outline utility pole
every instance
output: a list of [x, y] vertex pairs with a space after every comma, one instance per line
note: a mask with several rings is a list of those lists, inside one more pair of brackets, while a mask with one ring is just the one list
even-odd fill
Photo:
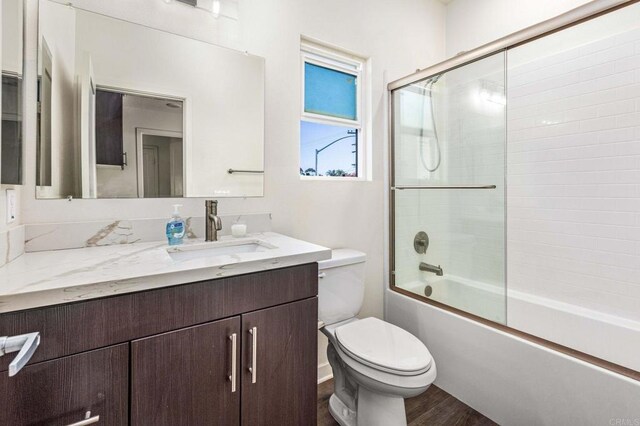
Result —
[[349, 138], [354, 137], [356, 141], [355, 143], [356, 149], [356, 162], [355, 164], [357, 172], [357, 165], [358, 161], [357, 154], [358, 132], [355, 128], [354, 130], [347, 130], [348, 135], [337, 139], [333, 141], [321, 148], [315, 150], [315, 173], [317, 177], [319, 175], [318, 170], [318, 159], [319, 153], [323, 151], [339, 141]]

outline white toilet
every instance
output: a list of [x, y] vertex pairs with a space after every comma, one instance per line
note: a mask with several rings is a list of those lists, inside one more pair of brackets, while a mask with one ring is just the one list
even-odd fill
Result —
[[364, 293], [364, 268], [366, 257], [364, 253], [348, 249], [332, 250], [332, 259], [319, 262], [319, 319], [325, 324], [321, 331], [330, 339], [327, 353], [334, 377], [334, 392], [330, 399], [329, 410], [336, 421], [343, 426], [382, 426], [407, 425], [403, 398], [419, 395], [431, 385], [436, 377], [436, 365], [428, 350], [420, 340], [405, 330], [376, 318], [356, 319], [362, 306]]

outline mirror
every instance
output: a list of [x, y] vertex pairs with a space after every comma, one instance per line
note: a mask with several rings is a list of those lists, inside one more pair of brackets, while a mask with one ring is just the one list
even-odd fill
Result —
[[2, 0], [1, 6], [2, 10], [2, 55], [1, 59], [2, 69], [2, 118], [0, 164], [1, 184], [21, 184], [22, 180], [22, 107], [23, 51], [23, 5], [22, 0]]
[[263, 195], [264, 105], [264, 60], [259, 57], [87, 11], [49, 0], [39, 0], [38, 74], [38, 132], [36, 155], [36, 191], [38, 198], [139, 198], [176, 197], [243, 197]]

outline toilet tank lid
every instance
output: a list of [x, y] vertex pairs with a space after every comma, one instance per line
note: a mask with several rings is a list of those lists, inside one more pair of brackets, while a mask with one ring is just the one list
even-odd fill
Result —
[[362, 252], [356, 250], [350, 249], [332, 249], [332, 258], [327, 260], [319, 261], [318, 264], [320, 270], [355, 264], [362, 263], [366, 261], [366, 254]]

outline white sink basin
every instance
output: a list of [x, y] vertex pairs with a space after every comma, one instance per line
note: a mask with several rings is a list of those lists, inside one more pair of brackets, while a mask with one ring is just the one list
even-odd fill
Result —
[[183, 261], [195, 259], [209, 259], [218, 257], [245, 253], [262, 252], [277, 248], [276, 246], [257, 239], [244, 239], [246, 240], [212, 242], [175, 246], [167, 248], [167, 252], [174, 261]]

